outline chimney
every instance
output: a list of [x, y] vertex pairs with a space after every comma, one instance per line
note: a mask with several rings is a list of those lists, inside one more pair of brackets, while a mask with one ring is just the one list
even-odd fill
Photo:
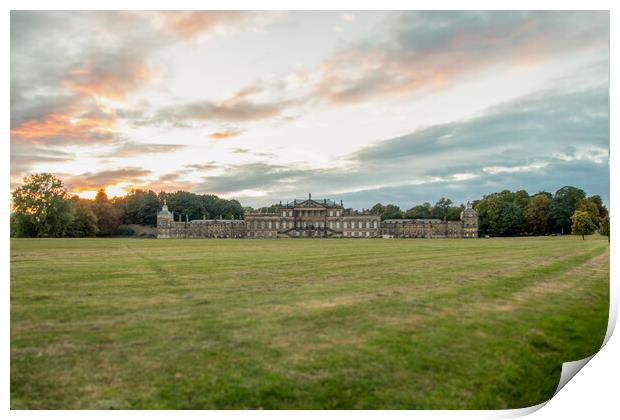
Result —
[[311, 200], [311, 193], [309, 193], [308, 196], [309, 196], [309, 200]]
[[343, 202], [344, 201], [340, 200], [340, 206], [343, 207]]

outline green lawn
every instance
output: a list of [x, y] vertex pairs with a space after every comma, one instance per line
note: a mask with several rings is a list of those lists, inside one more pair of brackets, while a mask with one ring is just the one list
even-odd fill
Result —
[[17, 239], [11, 241], [11, 408], [35, 408], [516, 408], [537, 404], [551, 397], [558, 383], [562, 362], [582, 358], [598, 351], [606, 331], [609, 297], [609, 246], [605, 237], [549, 237], [463, 240], [152, 240], [128, 239]]

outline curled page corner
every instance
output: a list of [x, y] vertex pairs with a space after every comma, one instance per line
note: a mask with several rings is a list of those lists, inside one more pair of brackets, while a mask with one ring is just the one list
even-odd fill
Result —
[[525, 416], [533, 413], [539, 410], [547, 404], [579, 371], [596, 355], [596, 353], [583, 359], [563, 363], [560, 379], [552, 398], [536, 405], [517, 409], [512, 409], [504, 410], [498, 413], [499, 414], [497, 418], [512, 418]]
[[533, 406], [514, 409], [508, 409], [495, 412], [497, 413], [496, 418], [503, 418], [501, 419], [522, 417], [533, 413], [537, 411], [543, 407], [547, 404], [549, 400], [543, 402]]
[[554, 397], [582, 368], [595, 356], [593, 355], [584, 358], [579, 360], [567, 362], [563, 363], [562, 367], [561, 376], [557, 387], [554, 393]]

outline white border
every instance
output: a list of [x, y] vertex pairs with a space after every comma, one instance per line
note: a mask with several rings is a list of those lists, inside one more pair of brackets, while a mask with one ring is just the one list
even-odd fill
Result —
[[[9, 151], [10, 89], [9, 51], [10, 47], [10, 10], [40, 9], [45, 10], [81, 10], [85, 8], [99, 10], [241, 9], [260, 10], [374, 10], [378, 9], [395, 10], [457, 10], [470, 9], [493, 10], [611, 10], [610, 41], [611, 75], [618, 74], [616, 59], [618, 50], [617, 45], [618, 6], [612, 7], [618, 2], [594, 0], [586, 1], [551, 1], [547, 0], [499, 1], [482, 0], [472, 1], [409, 0], [353, 1], [324, 0], [308, 1], [274, 0], [244, 1], [238, 0], [216, 1], [180, 0], [171, 1], [155, 0], [147, 2], [134, 0], [114, 1], [91, 0], [86, 3], [82, 0], [27, 1], [8, 1], [0, 25], [3, 35], [2, 47], [5, 64], [2, 69], [3, 111], [2, 125], [5, 138], [1, 146], [2, 171], [4, 178], [0, 191], [10, 201], [10, 155]], [[613, 334], [602, 350], [594, 356], [584, 369], [541, 409], [532, 414], [532, 418], [542, 419], [555, 418], [608, 418], [619, 412], [617, 390], [620, 371], [620, 341]], [[526, 414], [540, 407], [521, 410], [491, 411], [363, 411], [348, 412], [324, 411], [319, 413], [311, 411], [244, 412], [232, 411], [205, 412], [193, 411], [170, 412], [160, 411], [85, 412], [75, 411], [12, 411], [8, 414], [15, 418], [45, 417], [63, 419], [88, 417], [97, 418], [112, 416], [158, 419], [168, 418], [172, 415], [196, 418], [206, 416], [227, 419], [242, 417], [287, 419], [292, 415], [299, 418], [313, 418], [317, 415], [328, 418], [337, 418], [350, 415], [362, 419], [388, 416], [396, 418], [427, 417], [443, 419], [462, 418], [474, 419], [512, 417]], [[3, 365], [3, 379], [0, 386], [2, 406], [8, 412], [10, 405], [10, 330], [9, 207], [7, 202], [2, 208], [0, 235], [2, 246], [0, 265], [2, 272], [2, 298], [4, 308], [1, 325], [4, 340], [1, 350]], [[612, 223], [612, 238], [618, 238], [620, 231], [615, 210], [618, 173], [615, 143], [610, 140], [610, 207]], [[611, 258], [612, 296], [610, 318], [614, 324], [618, 314], [618, 260]], [[611, 77], [611, 139], [615, 139], [618, 131], [618, 98], [612, 88], [616, 85]], [[612, 242], [611, 255], [616, 255], [616, 248]]]

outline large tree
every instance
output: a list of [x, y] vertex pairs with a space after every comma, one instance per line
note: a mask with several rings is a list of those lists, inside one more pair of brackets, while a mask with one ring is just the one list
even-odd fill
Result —
[[585, 236], [595, 232], [597, 227], [595, 223], [591, 218], [591, 216], [587, 211], [576, 210], [571, 217], [572, 224], [571, 228], [572, 230], [572, 234], [579, 235], [585, 240]]
[[97, 220], [98, 234], [104, 236], [110, 236], [114, 233], [121, 223], [120, 215], [116, 208], [110, 202], [107, 195], [103, 189], [100, 189], [95, 198], [92, 208], [93, 212], [96, 216]]
[[515, 202], [507, 202], [502, 207], [501, 213], [498, 222], [499, 226], [497, 232], [503, 235], [517, 235], [522, 232], [525, 225], [522, 208]]
[[432, 211], [433, 209], [431, 204], [427, 202], [413, 207], [406, 211], [405, 217], [411, 219], [427, 219], [432, 218]]
[[442, 219], [447, 218], [450, 209], [453, 203], [452, 200], [442, 197], [437, 201], [432, 210], [432, 214], [434, 218]]
[[39, 173], [24, 177], [24, 185], [15, 189], [12, 195], [15, 229], [16, 235], [21, 236], [43, 237], [47, 236], [54, 237], [64, 236], [73, 218], [72, 207], [67, 193], [61, 180], [50, 173]]
[[383, 220], [388, 219], [401, 219], [403, 218], [403, 214], [399, 206], [393, 204], [389, 204], [387, 205], [386, 205], [383, 213], [381, 216], [382, 221]]
[[502, 210], [502, 201], [499, 193], [495, 193], [484, 197], [484, 198], [476, 203], [475, 208], [478, 213], [480, 234], [500, 234], [499, 221]]
[[380, 203], [376, 203], [370, 210], [370, 213], [374, 215], [377, 215], [382, 216], [385, 210], [385, 206]]
[[96, 216], [92, 209], [93, 204], [87, 200], [80, 199], [77, 197], [73, 197], [72, 199], [74, 210], [74, 219], [70, 225], [68, 235], [73, 236], [77, 236], [94, 237], [98, 232], [98, 221]]
[[[115, 207], [118, 211], [123, 223], [128, 224], [155, 225], [157, 213], [163, 201], [162, 197], [161, 203], [157, 194], [152, 191], [137, 190], [133, 190], [124, 197], [114, 199], [113, 202]], [[174, 203], [168, 202], [170, 208]]]
[[551, 202], [551, 194], [542, 192], [532, 196], [530, 202], [524, 210], [524, 215], [527, 232], [538, 236], [549, 232], [549, 219], [548, 215]]
[[586, 197], [586, 195], [584, 191], [578, 188], [570, 186], [565, 186], [558, 190], [555, 194], [550, 205], [549, 213], [551, 228], [560, 233], [566, 233], [570, 232], [572, 223], [571, 218], [576, 208], [578, 203]]
[[603, 203], [603, 201], [600, 195], [595, 195], [588, 197], [587, 200], [595, 204], [597, 207], [599, 211], [599, 219], [602, 219], [609, 214], [609, 213], [606, 207]]
[[576, 205], [576, 210], [583, 211], [588, 213], [592, 221], [598, 226], [600, 222], [600, 210], [596, 202], [592, 201], [588, 199], [583, 199]]

